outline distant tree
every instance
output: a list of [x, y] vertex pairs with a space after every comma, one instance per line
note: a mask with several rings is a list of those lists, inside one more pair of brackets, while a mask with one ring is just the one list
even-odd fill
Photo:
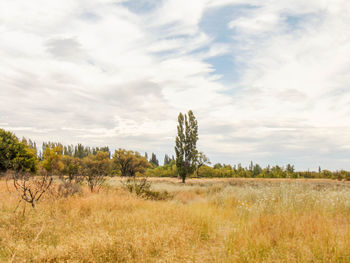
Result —
[[23, 143], [28, 147], [33, 150], [34, 150], [34, 153], [37, 154], [37, 147], [35, 142], [34, 142], [30, 139], [27, 140], [24, 136], [22, 139], [22, 143]]
[[109, 154], [109, 158], [110, 158], [110, 154], [109, 147], [107, 146], [103, 147], [95, 147], [91, 148], [91, 151], [93, 155], [96, 155], [99, 151], [103, 152], [107, 152]]
[[110, 175], [111, 171], [111, 165], [109, 157], [109, 153], [100, 151], [94, 155], [90, 155], [84, 158], [82, 162], [83, 170], [83, 174], [86, 181], [89, 187], [91, 192], [93, 192], [96, 188], [99, 189], [105, 181], [106, 176]]
[[156, 156], [156, 154], [152, 153], [152, 156], [150, 160], [149, 161], [152, 165], [157, 166], [159, 166], [159, 162]]
[[259, 164], [255, 164], [253, 167], [252, 171], [250, 172], [252, 172], [252, 176], [255, 177], [257, 177], [261, 174], [262, 170], [262, 169]]
[[[214, 164], [213, 168], [215, 169], [219, 169], [223, 167], [224, 166], [220, 163], [215, 163], [217, 164]], [[239, 165], [239, 167], [240, 167], [240, 166]]]
[[294, 170], [294, 165], [288, 164], [286, 166], [286, 171], [291, 174], [293, 174], [295, 169]]
[[99, 150], [100, 151], [108, 153], [109, 158], [110, 160], [111, 154], [110, 150], [108, 146], [104, 146], [106, 147], [100, 147]]
[[83, 173], [82, 171], [83, 165], [82, 159], [75, 157], [64, 155], [62, 158], [62, 162], [64, 166], [64, 168], [62, 172], [64, 176], [61, 177], [62, 180], [71, 183], [74, 181], [79, 183], [82, 179]]
[[328, 178], [332, 178], [333, 177], [333, 173], [331, 171], [327, 170], [322, 170], [322, 174], [323, 176], [321, 177]]
[[43, 153], [43, 160], [41, 163], [41, 167], [45, 169], [49, 174], [54, 175], [60, 175], [61, 173], [64, 169], [64, 164], [62, 160], [62, 154], [63, 150], [61, 145], [46, 145], [45, 149]]
[[196, 166], [196, 162], [195, 164], [197, 153], [196, 144], [198, 140], [198, 124], [196, 119], [191, 109], [187, 114], [183, 115], [181, 112], [178, 117], [177, 136], [175, 142], [176, 164], [178, 173], [184, 184], [186, 177], [194, 172]]
[[270, 177], [273, 178], [283, 178], [284, 173], [282, 168], [280, 166], [276, 165], [277, 166], [272, 167], [270, 173]]
[[73, 156], [74, 150], [73, 145], [67, 145], [69, 146], [64, 146], [63, 153], [63, 155], [68, 156]]
[[91, 150], [92, 154], [95, 155], [96, 155], [99, 150], [100, 152], [100, 147], [92, 147]]
[[166, 153], [164, 159], [164, 164], [162, 165], [169, 165], [171, 163], [171, 159]]
[[196, 161], [195, 159], [196, 169], [196, 174], [198, 178], [199, 175], [199, 169], [205, 164], [209, 164], [211, 163], [209, 159], [203, 152], [199, 152], [198, 154], [197, 152]]
[[90, 154], [91, 154], [90, 148], [89, 147], [85, 147], [81, 144], [79, 144], [75, 146], [74, 151], [74, 157], [81, 158], [81, 159], [86, 157]]
[[146, 158], [142, 156], [137, 152], [132, 151], [128, 151], [124, 149], [120, 149], [116, 150], [113, 156], [113, 162], [116, 169], [120, 171], [120, 175], [123, 177], [131, 177], [136, 176], [137, 173], [143, 174], [146, 170], [146, 169], [151, 167], [151, 165]]
[[249, 165], [249, 171], [253, 172], [254, 165], [252, 160]]
[[11, 132], [0, 129], [0, 172], [5, 172], [8, 170], [12, 170], [18, 172], [35, 172], [37, 168], [37, 162], [38, 162], [35, 150], [31, 148], [24, 142], [20, 142], [16, 136]]
[[237, 166], [235, 165], [234, 164], [232, 168], [233, 172], [236, 172], [237, 170]]

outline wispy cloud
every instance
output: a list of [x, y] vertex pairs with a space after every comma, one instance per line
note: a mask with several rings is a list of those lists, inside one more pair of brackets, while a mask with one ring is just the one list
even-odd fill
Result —
[[29, 136], [36, 140], [59, 140], [65, 143], [81, 142], [91, 145], [109, 144], [112, 148], [125, 147], [141, 151], [155, 151], [161, 154], [172, 152], [178, 112], [193, 109], [199, 120], [200, 130], [200, 146], [214, 161], [247, 162], [252, 159], [264, 164], [293, 162], [300, 168], [314, 168], [320, 165], [325, 168], [350, 168], [350, 143], [348, 118], [350, 111], [350, 38], [348, 32], [350, 25], [350, 4], [343, 0], [311, 1], [203, 0], [188, 1], [170, 0], [115, 1], [109, 0], [98, 1], [86, 0], [68, 2], [48, 0], [34, 1], [15, 0], [0, 2], [0, 122], [2, 127], [13, 130], [20, 136]]

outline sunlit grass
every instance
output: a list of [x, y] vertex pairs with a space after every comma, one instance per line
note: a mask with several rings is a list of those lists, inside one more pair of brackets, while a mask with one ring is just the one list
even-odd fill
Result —
[[90, 193], [86, 191], [81, 195], [59, 199], [48, 197], [41, 201], [35, 210], [27, 206], [24, 216], [22, 203], [14, 213], [19, 199], [15, 193], [8, 193], [3, 181], [0, 185], [0, 261], [11, 262], [350, 262], [350, 190], [347, 184], [296, 182], [267, 183], [262, 181], [232, 185], [226, 182], [201, 182], [185, 185], [171, 181], [153, 182], [153, 189], [171, 191], [173, 198], [166, 201], [153, 201], [140, 199], [121, 189], [115, 184], [105, 187], [98, 193]]

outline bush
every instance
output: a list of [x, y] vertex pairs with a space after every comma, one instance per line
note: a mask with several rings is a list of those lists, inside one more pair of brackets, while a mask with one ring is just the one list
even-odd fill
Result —
[[63, 181], [58, 187], [57, 189], [57, 193], [58, 197], [62, 197], [66, 198], [70, 196], [72, 196], [76, 194], [81, 194], [82, 192], [81, 184], [80, 186], [79, 184], [67, 181]]
[[151, 190], [151, 182], [148, 181], [147, 178], [140, 178], [132, 177], [121, 181], [122, 185], [122, 189], [123, 188], [131, 193], [134, 193], [139, 197], [152, 200], [166, 200], [172, 198], [172, 196], [166, 191], [157, 191]]

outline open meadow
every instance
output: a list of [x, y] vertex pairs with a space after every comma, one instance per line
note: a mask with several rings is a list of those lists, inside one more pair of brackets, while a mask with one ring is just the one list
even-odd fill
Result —
[[68, 1], [46, 0], [0, 0], [0, 263], [312, 263], [350, 263], [350, 0], [268, 0], [80, 0]]
[[206, 179], [189, 179], [186, 184], [179, 183], [178, 179], [151, 179], [153, 192], [167, 193], [156, 200], [145, 199], [123, 189], [119, 178], [110, 178], [99, 192], [91, 193], [84, 186], [82, 192], [73, 196], [57, 198], [52, 194], [47, 194], [34, 209], [27, 205], [23, 215], [23, 203], [16, 209], [19, 199], [17, 193], [8, 191], [4, 180], [0, 185], [0, 262], [6, 262], [350, 262], [350, 183], [327, 180]]

